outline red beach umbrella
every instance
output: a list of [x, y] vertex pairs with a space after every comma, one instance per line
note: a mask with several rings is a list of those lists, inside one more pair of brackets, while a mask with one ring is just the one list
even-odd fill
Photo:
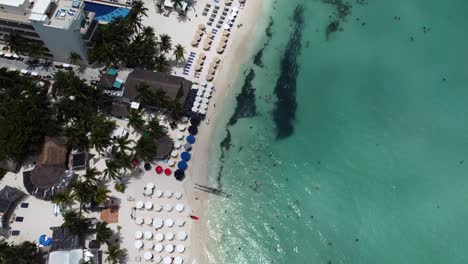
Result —
[[134, 166], [138, 166], [139, 165], [139, 161], [137, 159], [133, 159], [132, 162], [132, 163]]
[[161, 174], [163, 172], [163, 168], [159, 165], [155, 168], [156, 173]]
[[171, 169], [167, 168], [164, 170], [166, 176], [170, 176], [172, 172]]

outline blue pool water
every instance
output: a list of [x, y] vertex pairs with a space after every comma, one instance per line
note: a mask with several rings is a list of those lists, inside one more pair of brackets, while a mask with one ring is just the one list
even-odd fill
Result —
[[90, 2], [85, 1], [84, 11], [88, 11], [95, 12], [96, 15], [94, 19], [98, 21], [100, 21], [111, 22], [114, 18], [119, 17], [125, 17], [130, 13], [130, 9], [117, 7], [108, 5]]

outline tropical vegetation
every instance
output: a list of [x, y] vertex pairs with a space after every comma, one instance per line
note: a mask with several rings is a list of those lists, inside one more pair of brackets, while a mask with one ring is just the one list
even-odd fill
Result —
[[39, 249], [36, 244], [28, 241], [25, 241], [17, 245], [13, 244], [9, 244], [3, 241], [4, 242], [0, 242], [0, 264], [40, 264], [45, 262], [43, 255]]
[[104, 253], [107, 254], [106, 262], [110, 264], [117, 264], [121, 262], [127, 255], [127, 253], [126, 249], [122, 249], [117, 245], [111, 244], [113, 245], [109, 245], [107, 251]]

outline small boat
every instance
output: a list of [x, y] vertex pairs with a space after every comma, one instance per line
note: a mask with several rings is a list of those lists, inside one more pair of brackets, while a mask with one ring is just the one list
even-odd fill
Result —
[[199, 220], [200, 219], [196, 216], [192, 215], [190, 215], [190, 218], [195, 220]]

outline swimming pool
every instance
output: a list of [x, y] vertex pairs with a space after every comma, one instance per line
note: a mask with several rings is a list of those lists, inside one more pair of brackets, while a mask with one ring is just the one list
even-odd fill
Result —
[[119, 17], [125, 17], [129, 14], [130, 10], [130, 9], [119, 7], [112, 6], [104, 4], [84, 1], [85, 4], [84, 9], [86, 11], [90, 11], [95, 13], [96, 14], [94, 20], [100, 21], [111, 22], [114, 18]]

